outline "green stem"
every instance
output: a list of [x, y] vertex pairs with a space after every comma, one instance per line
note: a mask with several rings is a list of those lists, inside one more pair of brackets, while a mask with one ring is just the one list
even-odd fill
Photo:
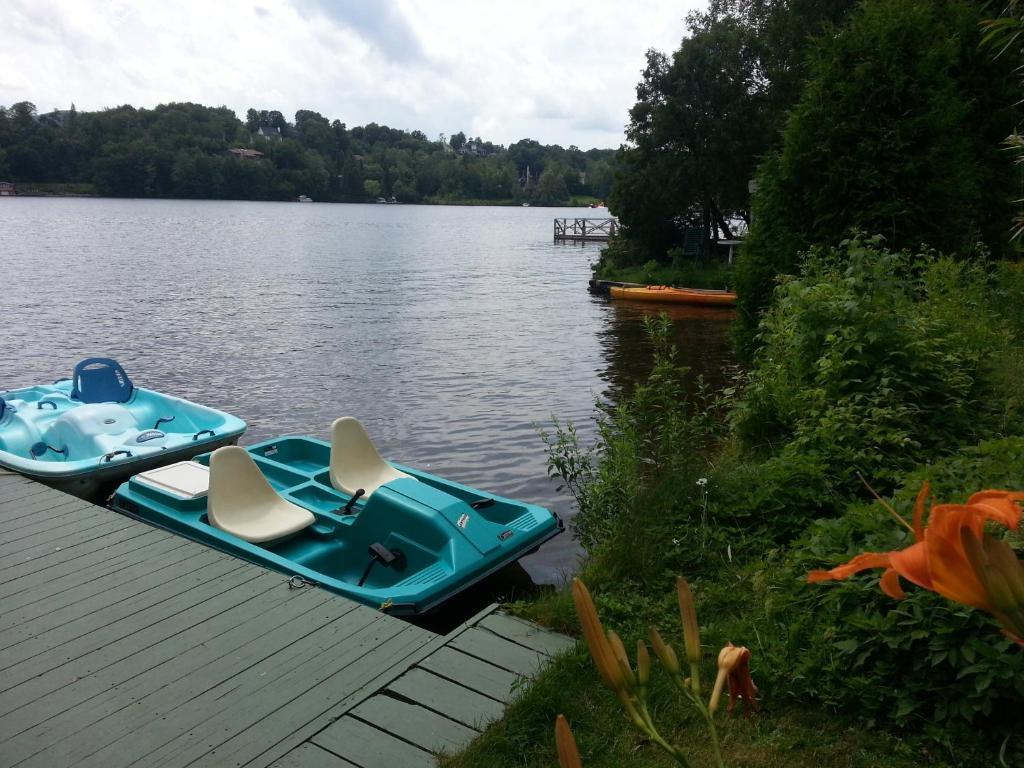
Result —
[[702, 704], [702, 709], [708, 725], [715, 757], [716, 765], [720, 768], [726, 768], [721, 754], [719, 741], [716, 728], [714, 722], [714, 716]]

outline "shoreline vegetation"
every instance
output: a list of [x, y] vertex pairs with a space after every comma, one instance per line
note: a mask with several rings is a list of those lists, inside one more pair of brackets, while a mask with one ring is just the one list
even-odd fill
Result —
[[[957, 0], [873, 0], [811, 4], [739, 1], [690, 15], [687, 36], [672, 55], [650, 52], [609, 204], [625, 228], [595, 264], [595, 277], [645, 283], [734, 283], [741, 297], [734, 339], [744, 370], [721, 391], [710, 391], [678, 365], [666, 315], [647, 323], [651, 373], [616, 401], [595, 403], [596, 440], [585, 445], [572, 424], [555, 420], [542, 430], [551, 476], [577, 503], [575, 531], [586, 553], [580, 571], [602, 619], [630, 649], [653, 628], [678, 648], [684, 635], [671, 587], [681, 575], [690, 582], [700, 618], [703, 657], [729, 642], [748, 648], [760, 709], [751, 718], [718, 718], [723, 763], [734, 768], [1018, 768], [1024, 765], [1024, 648], [988, 614], [904, 581], [902, 600], [881, 591], [877, 572], [835, 582], [809, 583], [808, 575], [839, 566], [863, 552], [894, 553], [912, 546], [924, 524], [910, 525], [914, 510], [964, 502], [983, 489], [1024, 490], [1024, 269], [1013, 227], [1022, 218], [1013, 197], [1021, 182], [1020, 104], [1024, 3], [1012, 2], [994, 23], [980, 4]], [[556, 765], [555, 722], [571, 727], [585, 768], [661, 768], [680, 763], [631, 724], [582, 642], [521, 687], [505, 715], [460, 753], [441, 757], [444, 768], [538, 768]], [[678, 703], [671, 676], [653, 667], [645, 690], [662, 738], [684, 749], [691, 766], [718, 764], [705, 719]], [[568, 585], [511, 607], [524, 617], [579, 638], [581, 626]], [[687, 234], [697, 229], [705, 246], [733, 235], [728, 223], [739, 218], [750, 228], [730, 273], [720, 275], [688, 256]], [[1024, 554], [1022, 532], [991, 530], [1019, 560]], [[1024, 598], [1006, 597], [1011, 610], [1024, 613]]]
[[28, 101], [0, 108], [0, 181], [14, 182], [20, 189], [69, 190], [60, 194], [86, 194], [85, 189], [106, 197], [296, 201], [301, 194], [319, 202], [377, 202], [522, 205], [561, 206], [607, 199], [616, 165], [616, 150], [565, 148], [525, 138], [506, 147], [459, 132], [432, 140], [420, 131], [405, 131], [371, 123], [350, 128], [310, 110], [298, 110], [292, 123], [278, 111], [249, 109], [243, 122], [228, 108], [174, 102], [147, 109], [125, 105], [94, 112], [79, 112], [74, 108], [41, 113]]
[[[183, 198], [161, 198], [157, 197], [139, 198], [134, 197], [126, 198], [102, 194], [98, 190], [95, 185], [86, 183], [31, 183], [19, 185], [16, 197], [83, 197], [103, 199], [150, 199], [177, 200]], [[523, 202], [512, 199], [502, 200], [425, 198], [413, 203], [402, 203], [408, 205], [487, 207], [521, 207]], [[549, 204], [531, 203], [531, 207], [549, 208], [562, 208], [569, 207], [588, 208], [600, 202], [597, 198], [590, 196], [573, 196], [568, 202]], [[201, 200], [226, 200], [226, 198], [189, 198]], [[379, 201], [363, 200], [355, 204], [371, 204]], [[256, 201], [259, 202], [295, 202], [291, 200], [282, 201]], [[343, 204], [353, 201], [325, 201]], [[245, 200], [235, 200], [239, 202], [254, 202]]]

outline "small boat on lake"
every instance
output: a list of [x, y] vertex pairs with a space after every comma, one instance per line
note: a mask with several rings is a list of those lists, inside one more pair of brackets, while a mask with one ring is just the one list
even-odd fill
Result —
[[348, 416], [333, 422], [331, 443], [308, 437], [281, 437], [244, 448], [231, 445], [188, 461], [138, 474], [119, 488], [112, 499], [113, 508], [221, 550], [395, 615], [415, 615], [430, 611], [466, 588], [531, 551], [563, 530], [560, 520], [547, 509], [490, 494], [382, 459], [360, 422]]
[[620, 286], [612, 285], [609, 290], [611, 297], [617, 299], [640, 301], [694, 304], [729, 307], [734, 306], [737, 300], [737, 294], [726, 290], [681, 288], [659, 285], [635, 286]]
[[236, 441], [247, 426], [242, 420], [223, 412], [134, 385], [118, 362], [105, 358], [90, 358], [77, 363], [71, 379], [0, 392], [0, 466], [90, 500], [131, 475], [163, 464], [179, 461]]

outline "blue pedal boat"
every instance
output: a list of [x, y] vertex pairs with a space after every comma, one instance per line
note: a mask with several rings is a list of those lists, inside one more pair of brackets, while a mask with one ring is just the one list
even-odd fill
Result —
[[134, 385], [118, 362], [105, 358], [89, 358], [77, 364], [70, 380], [0, 392], [0, 466], [57, 488], [92, 501], [132, 475], [163, 464], [176, 462], [236, 441], [247, 426], [242, 420], [223, 412]]
[[331, 443], [308, 437], [282, 437], [246, 447], [225, 447], [191, 461], [136, 475], [116, 491], [110, 503], [115, 509], [236, 556], [320, 586], [348, 598], [395, 615], [425, 614], [481, 579], [530, 552], [562, 530], [561, 520], [547, 509], [493, 495], [412, 468], [384, 461], [357, 420], [347, 417], [334, 422]]

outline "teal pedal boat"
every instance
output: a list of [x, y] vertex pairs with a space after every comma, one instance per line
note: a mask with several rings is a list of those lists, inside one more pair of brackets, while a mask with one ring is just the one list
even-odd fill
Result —
[[172, 396], [135, 386], [118, 362], [105, 358], [89, 358], [77, 364], [71, 378], [47, 384], [0, 392], [0, 466], [89, 500], [100, 499], [129, 476], [163, 464], [176, 462], [237, 441], [247, 425], [235, 416]]
[[226, 447], [189, 461], [136, 475], [118, 489], [110, 502], [115, 509], [236, 556], [292, 576], [296, 583], [311, 583], [393, 615], [425, 614], [481, 579], [530, 552], [562, 530], [561, 520], [545, 508], [492, 495], [422, 471], [382, 460], [359, 421], [345, 417], [333, 423], [331, 443], [307, 437], [281, 437], [244, 448]]

